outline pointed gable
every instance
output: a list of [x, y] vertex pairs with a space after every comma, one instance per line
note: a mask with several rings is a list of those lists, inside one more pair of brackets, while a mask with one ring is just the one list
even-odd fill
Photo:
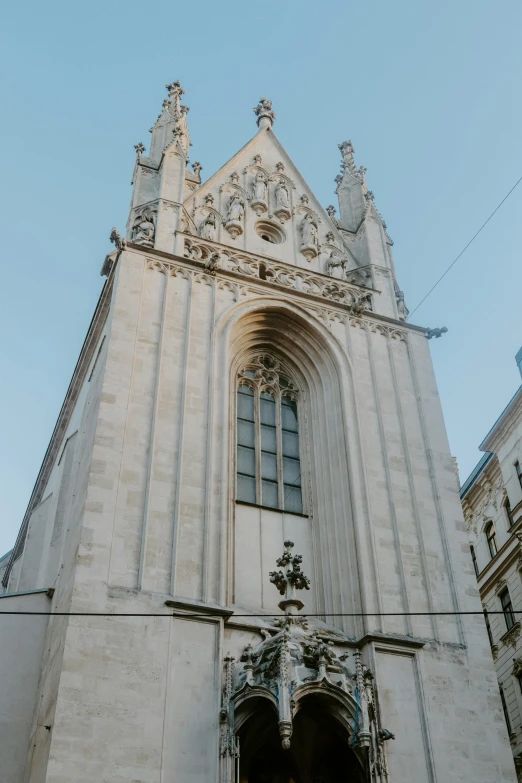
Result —
[[186, 226], [192, 232], [204, 239], [211, 240], [241, 250], [263, 255], [322, 274], [341, 260], [347, 261], [348, 268], [356, 268], [356, 263], [344, 243], [335, 223], [320, 204], [268, 124], [193, 194], [188, 195], [184, 202]]

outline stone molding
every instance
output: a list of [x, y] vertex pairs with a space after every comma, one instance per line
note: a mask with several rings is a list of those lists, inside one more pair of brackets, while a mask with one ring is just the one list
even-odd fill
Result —
[[[231, 280], [221, 276], [217, 272], [230, 271], [214, 267], [212, 261], [208, 262], [206, 269], [200, 272], [180, 263], [146, 257], [146, 265], [148, 269], [155, 270], [167, 275], [178, 276], [211, 286], [216, 285], [218, 289], [225, 289], [231, 292], [236, 302], [243, 298], [265, 296], [268, 292], [260, 285], [245, 285], [233, 279]], [[390, 338], [407, 342], [407, 330], [374, 322], [368, 318], [361, 317], [360, 312], [356, 306], [344, 305], [350, 309], [350, 313], [325, 308], [302, 305], [304, 309], [330, 329], [334, 323], [348, 324], [353, 327], [362, 329]], [[370, 315], [372, 311], [364, 311], [365, 315]], [[237, 274], [245, 274], [244, 269]], [[299, 295], [305, 293], [296, 291]]]
[[518, 621], [505, 633], [500, 637], [500, 641], [506, 646], [512, 646], [515, 650], [517, 641], [521, 634], [522, 629], [520, 621]]
[[335, 279], [319, 273], [308, 272], [300, 267], [270, 260], [266, 258], [242, 251], [236, 251], [209, 243], [203, 242], [185, 235], [184, 242], [184, 257], [207, 264], [213, 259], [215, 268], [235, 272], [252, 277], [256, 277], [272, 284], [293, 289], [299, 293], [317, 296], [342, 304], [355, 311], [372, 310], [371, 296], [373, 292], [360, 286]]

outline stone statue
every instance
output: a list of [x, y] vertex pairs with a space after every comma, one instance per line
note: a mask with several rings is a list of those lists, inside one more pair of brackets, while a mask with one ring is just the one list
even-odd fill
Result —
[[239, 193], [236, 192], [231, 198], [229, 202], [227, 221], [236, 221], [241, 222], [243, 218], [244, 214], [244, 203]]
[[210, 212], [200, 226], [200, 234], [201, 238], [206, 239], [211, 241], [215, 241], [216, 237], [217, 224], [215, 212]]
[[289, 200], [289, 194], [284, 180], [280, 179], [275, 191], [276, 209], [281, 210], [289, 210], [290, 205]]
[[133, 241], [149, 244], [152, 246], [154, 238], [155, 228], [152, 215], [148, 213], [144, 213], [136, 219], [133, 227], [132, 236]]
[[267, 197], [267, 187], [266, 180], [264, 176], [261, 172], [258, 172], [255, 177], [253, 189], [253, 200], [258, 201], [265, 202]]
[[318, 229], [313, 217], [311, 214], [306, 214], [301, 223], [302, 241], [302, 245], [311, 245], [318, 248], [319, 244]]
[[397, 308], [400, 320], [406, 321], [409, 313], [409, 311], [405, 303], [404, 292], [398, 289], [396, 296], [397, 302]]

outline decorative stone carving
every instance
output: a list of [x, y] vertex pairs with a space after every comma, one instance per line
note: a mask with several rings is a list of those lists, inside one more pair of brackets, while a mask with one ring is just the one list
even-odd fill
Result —
[[205, 264], [205, 268], [209, 271], [210, 274], [215, 274], [217, 270], [221, 268], [221, 256], [219, 252], [214, 252]]
[[239, 181], [239, 175], [236, 170], [230, 174], [230, 181], [235, 184], [237, 184]]
[[335, 238], [334, 234], [331, 232], [327, 232], [326, 237], [326, 242], [330, 244], [331, 244], [334, 242]]
[[235, 239], [243, 233], [243, 222], [245, 205], [240, 193], [236, 192], [231, 196], [228, 206], [227, 219], [225, 226], [226, 230], [229, 232], [233, 239]]
[[501, 637], [501, 640], [505, 646], [511, 646], [515, 649], [519, 638], [521, 634], [521, 625], [520, 620], [514, 624], [510, 630]]
[[138, 244], [147, 245], [145, 246], [153, 247], [154, 243], [155, 229], [154, 219], [152, 213], [145, 210], [142, 214], [136, 216], [132, 230], [132, 241]]
[[[245, 275], [259, 277], [266, 281], [301, 293], [324, 298], [347, 307], [353, 314], [372, 309], [371, 292], [360, 288], [358, 283], [332, 279], [324, 275], [308, 272], [296, 266], [268, 260], [264, 257], [241, 251], [236, 251], [220, 248], [222, 261], [221, 268]], [[205, 263], [217, 249], [210, 244], [206, 244], [193, 238], [186, 237], [184, 254], [186, 258]]]
[[498, 657], [499, 648], [497, 644], [496, 644], [491, 647], [492, 655], [492, 656], [495, 662], [496, 661]]
[[278, 162], [275, 167], [277, 172], [280, 174], [284, 172], [285, 168], [283, 162]]
[[399, 320], [406, 321], [408, 316], [409, 312], [404, 300], [404, 294], [402, 290], [398, 290], [396, 296], [398, 315], [399, 313]]
[[275, 205], [274, 214], [283, 222], [291, 217], [291, 213], [289, 193], [284, 179], [281, 178], [276, 186], [274, 194], [275, 200]]
[[215, 241], [217, 234], [217, 218], [215, 212], [210, 211], [206, 217], [201, 224], [199, 230], [199, 234], [201, 238], [208, 240]]
[[260, 129], [271, 127], [276, 117], [275, 113], [272, 110], [272, 102], [266, 98], [261, 98], [257, 106], [253, 110], [257, 117], [257, 124]]
[[205, 204], [209, 206], [212, 206], [214, 202], [214, 196], [210, 193], [205, 196]]
[[336, 213], [336, 209], [333, 205], [329, 205], [326, 209], [326, 211], [330, 218], [334, 218]]
[[388, 778], [383, 743], [394, 738], [393, 732], [381, 727], [373, 675], [363, 664], [360, 650], [344, 646], [342, 656], [336, 652], [336, 643], [347, 641], [316, 620], [316, 628], [309, 630], [306, 619], [298, 614], [304, 604], [296, 596], [296, 591], [309, 588], [309, 580], [301, 571], [301, 557], [292, 554], [292, 542], [286, 541], [284, 554], [277, 562], [279, 570], [269, 576], [284, 598], [278, 605], [285, 614], [276, 621], [278, 628], [262, 629], [264, 640], [258, 645], [247, 644], [237, 664], [229, 654], [224, 660], [224, 686], [220, 713], [221, 727], [221, 753], [225, 770], [230, 768], [229, 759], [234, 759], [237, 753], [235, 716], [239, 710], [245, 711], [251, 698], [253, 710], [260, 696], [273, 704], [277, 714], [278, 727], [282, 748], [287, 751], [291, 745], [294, 715], [299, 708], [299, 701], [314, 693], [343, 711], [349, 722], [349, 742], [356, 752], [363, 752], [368, 760], [371, 781], [385, 783]]
[[114, 244], [117, 250], [125, 250], [127, 244], [125, 238], [123, 238], [115, 227], [113, 227], [109, 238], [110, 242]]
[[356, 176], [356, 170], [353, 156], [355, 151], [351, 141], [345, 141], [338, 145], [341, 152], [343, 159], [343, 163], [342, 167], [344, 171], [348, 170], [353, 176]]
[[267, 202], [268, 190], [266, 176], [259, 170], [254, 177], [251, 206], [257, 214], [260, 215], [267, 210]]
[[279, 603], [280, 608], [284, 610], [291, 604], [297, 606], [300, 610], [304, 605], [301, 601], [295, 598], [295, 590], [310, 590], [310, 579], [303, 574], [301, 569], [302, 555], [292, 555], [291, 550], [295, 544], [290, 541], [284, 541], [285, 549], [283, 555], [275, 562], [279, 569], [286, 568], [286, 572], [280, 571], [282, 570], [270, 572], [269, 576], [270, 582], [276, 586], [280, 594], [285, 596], [285, 600]]
[[302, 194], [300, 197], [300, 202], [303, 206], [307, 206], [309, 202], [309, 199], [307, 195], [306, 194]]
[[[338, 277], [343, 278], [347, 261], [347, 259], [342, 257], [333, 250], [326, 262], [325, 267], [325, 273], [330, 276], [334, 276]], [[340, 270], [341, 274], [336, 275], [334, 270]]]
[[253, 160], [254, 165], [256, 165], [260, 166], [262, 162], [262, 158], [260, 154], [256, 154], [253, 159]]
[[519, 658], [513, 658], [513, 664], [512, 675], [518, 678], [522, 675], [522, 657], [517, 657]]
[[425, 332], [425, 337], [428, 339], [437, 338], [441, 338], [442, 334], [447, 333], [448, 329], [445, 327], [440, 328], [427, 328]]
[[138, 161], [141, 157], [142, 153], [145, 151], [145, 147], [143, 143], [141, 142], [136, 145], [134, 145], [136, 152], [137, 159]]
[[196, 176], [200, 177], [200, 173], [203, 168], [203, 167], [200, 162], [196, 161], [192, 165], [193, 170]]
[[311, 213], [307, 213], [304, 217], [300, 225], [301, 237], [301, 242], [300, 251], [309, 261], [318, 256], [320, 246], [317, 222]]

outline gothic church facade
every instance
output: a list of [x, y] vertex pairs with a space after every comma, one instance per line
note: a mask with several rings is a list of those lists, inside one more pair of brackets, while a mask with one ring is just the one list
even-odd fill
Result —
[[206, 183], [197, 162], [188, 168], [189, 132], [180, 84], [174, 81], [153, 129], [149, 154], [138, 144], [127, 236], [112, 231], [115, 248], [102, 265], [106, 281], [5, 574], [0, 610], [52, 612], [52, 616], [1, 615], [2, 649], [2, 734], [10, 749], [3, 764], [7, 783], [260, 783], [266, 781], [305, 783], [474, 783], [516, 780], [429, 351], [430, 330], [410, 324], [395, 272], [391, 240], [350, 142], [341, 143], [342, 167], [336, 180], [339, 209], [320, 205], [274, 134], [272, 104], [263, 98], [255, 109], [258, 133]]

